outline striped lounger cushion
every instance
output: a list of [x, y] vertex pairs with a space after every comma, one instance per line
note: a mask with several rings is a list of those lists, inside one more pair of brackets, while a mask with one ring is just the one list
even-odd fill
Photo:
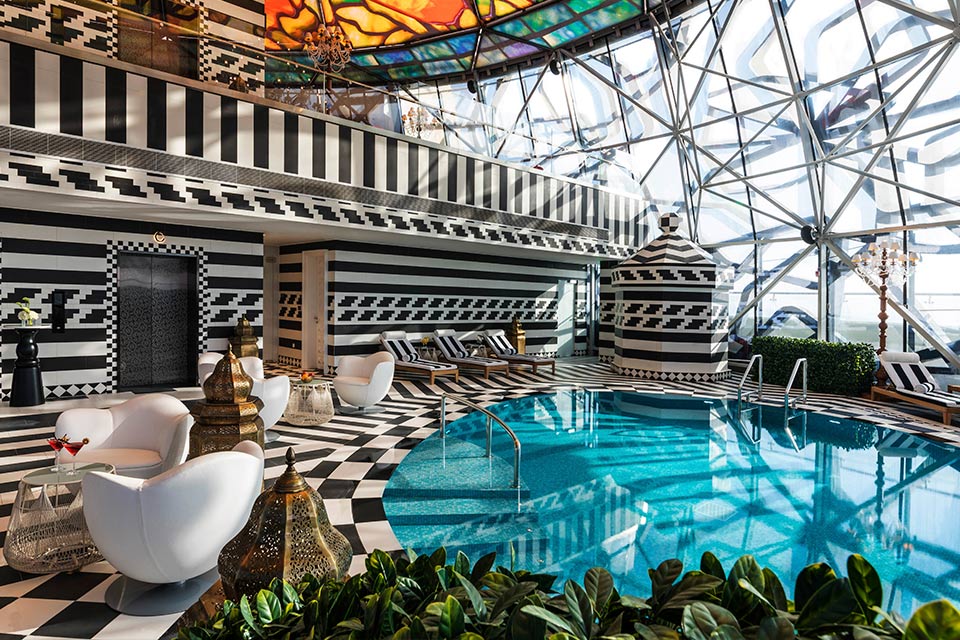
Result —
[[497, 334], [492, 336], [485, 336], [488, 343], [498, 355], [512, 356], [517, 354], [517, 350], [513, 347], [504, 335]]
[[435, 336], [435, 341], [439, 346], [445, 357], [450, 360], [466, 364], [472, 363], [485, 366], [502, 365], [507, 363], [502, 360], [473, 356], [468, 355], [466, 348], [462, 344], [455, 336]]
[[413, 346], [408, 340], [392, 339], [381, 339], [381, 342], [388, 351], [404, 366], [431, 371], [452, 370], [456, 367], [447, 363], [443, 363], [421, 359]]
[[408, 340], [392, 339], [382, 339], [381, 342], [388, 351], [399, 361], [407, 363], [411, 363], [419, 360], [419, 356]]
[[941, 391], [927, 369], [922, 364], [895, 362], [885, 362], [884, 366], [891, 380], [899, 393], [911, 397], [928, 401], [935, 404], [946, 407], [960, 406], [960, 396]]

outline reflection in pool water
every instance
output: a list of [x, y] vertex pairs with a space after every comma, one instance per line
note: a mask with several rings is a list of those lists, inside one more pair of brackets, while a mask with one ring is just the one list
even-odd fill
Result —
[[498, 403], [492, 410], [512, 427], [522, 442], [521, 491], [510, 491], [512, 449], [506, 434], [494, 431], [494, 459], [485, 458], [484, 416], [475, 413], [449, 424], [447, 439], [431, 436], [408, 455], [388, 482], [384, 497], [385, 511], [402, 546], [424, 552], [441, 545], [465, 551], [473, 558], [495, 549], [507, 563], [513, 546], [517, 566], [580, 579], [590, 566], [610, 567], [622, 592], [646, 596], [650, 590], [646, 569], [674, 556], [695, 569], [703, 551], [714, 551], [728, 570], [736, 558], [747, 552], [779, 574], [789, 588], [802, 566], [824, 560], [844, 574], [847, 555], [860, 552], [875, 565], [884, 581], [884, 605], [905, 615], [924, 602], [942, 597], [960, 602], [960, 532], [955, 516], [960, 510], [960, 450], [870, 424], [802, 412], [784, 429], [784, 410], [770, 407], [743, 415], [739, 424], [725, 401], [617, 392], [590, 392], [577, 389]]

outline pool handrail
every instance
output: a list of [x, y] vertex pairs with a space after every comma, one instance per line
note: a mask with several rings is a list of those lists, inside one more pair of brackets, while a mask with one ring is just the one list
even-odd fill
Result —
[[737, 408], [739, 412], [743, 397], [743, 387], [747, 380], [755, 362], [759, 362], [758, 369], [758, 387], [756, 392], [747, 392], [746, 399], [749, 403], [752, 394], [756, 393], [756, 400], [762, 401], [763, 383], [763, 358], [762, 354], [754, 354], [750, 359], [747, 367], [737, 387]]
[[[807, 402], [807, 358], [797, 358], [784, 393], [784, 405], [785, 409], [789, 409], [791, 405], [796, 406], [798, 402]], [[791, 404], [790, 396], [790, 392], [795, 381], [798, 371], [802, 366], [802, 393], [799, 399], [795, 399]]]
[[492, 457], [492, 425], [494, 421], [509, 435], [513, 442], [514, 454], [514, 463], [512, 488], [519, 489], [519, 471], [521, 456], [521, 443], [513, 430], [497, 416], [487, 409], [461, 396], [444, 392], [440, 398], [440, 438], [445, 439], [446, 423], [446, 402], [448, 398], [482, 413], [486, 415], [486, 457]]

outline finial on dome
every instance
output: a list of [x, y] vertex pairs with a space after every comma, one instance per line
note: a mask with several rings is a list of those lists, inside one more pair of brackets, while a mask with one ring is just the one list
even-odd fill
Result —
[[664, 234], [674, 233], [679, 229], [681, 222], [680, 216], [675, 213], [669, 212], [661, 215], [659, 221], [659, 225]]

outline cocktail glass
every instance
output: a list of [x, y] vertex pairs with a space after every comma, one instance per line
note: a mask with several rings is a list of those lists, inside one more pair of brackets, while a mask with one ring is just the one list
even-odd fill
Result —
[[71, 468], [66, 475], [76, 475], [76, 465], [75, 456], [82, 448], [87, 443], [84, 441], [68, 441], [63, 443], [63, 447], [73, 458]]
[[55, 466], [50, 470], [56, 473], [60, 473], [62, 469], [60, 462], [60, 454], [63, 447], [63, 443], [58, 437], [52, 437], [47, 439], [48, 444], [55, 452]]

